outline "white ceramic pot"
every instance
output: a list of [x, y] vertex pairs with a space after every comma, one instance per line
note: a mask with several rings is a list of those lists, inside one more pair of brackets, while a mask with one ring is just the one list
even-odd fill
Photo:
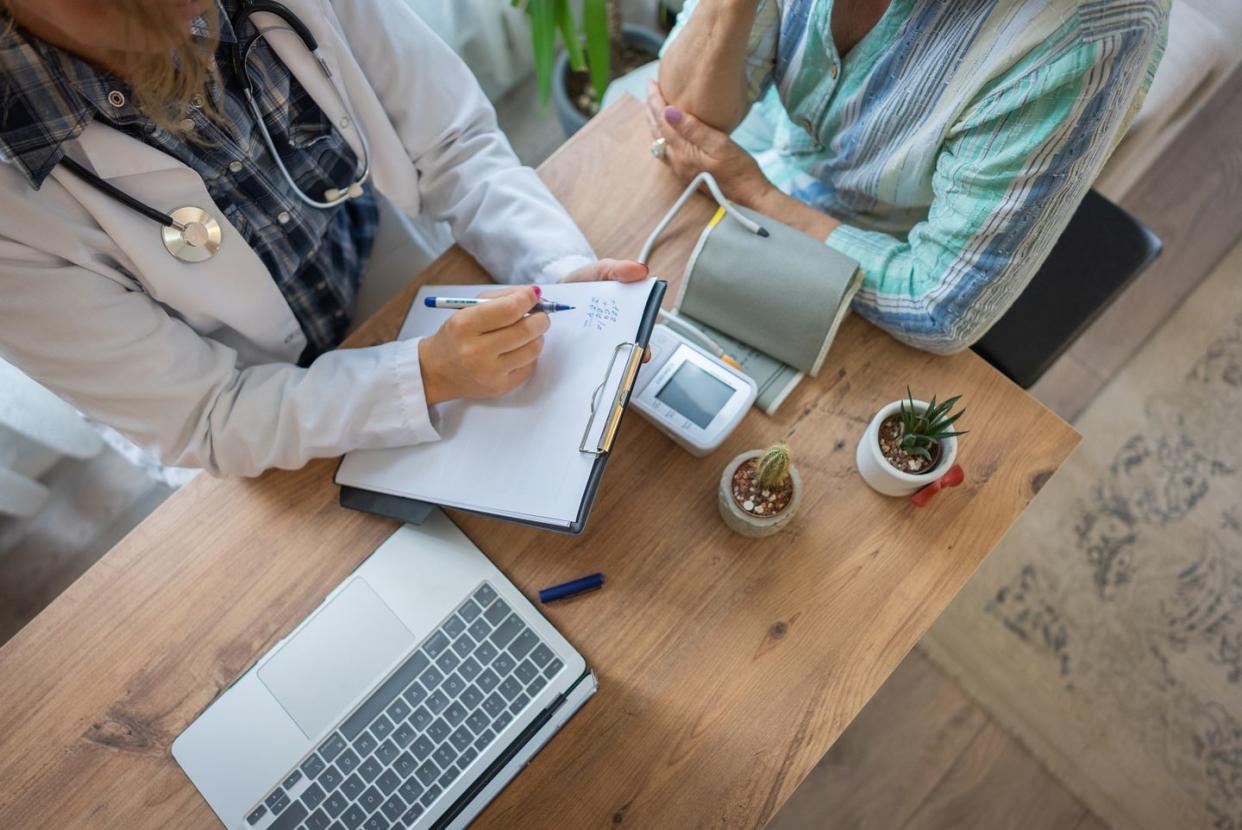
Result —
[[[890, 416], [899, 412], [904, 400], [897, 400], [880, 409], [870, 422], [858, 444], [856, 452], [856, 463], [859, 473], [867, 484], [881, 494], [900, 497], [909, 496], [943, 476], [955, 462], [957, 451], [957, 437], [951, 437], [940, 441], [940, 457], [935, 467], [921, 474], [912, 474], [898, 470], [884, 456], [879, 445], [878, 434], [881, 423]], [[928, 407], [929, 403], [915, 399], [914, 405], [922, 410]]]
[[734, 473], [740, 465], [749, 460], [763, 455], [763, 450], [753, 450], [741, 454], [733, 459], [726, 467], [722, 475], [718, 492], [718, 505], [722, 518], [728, 527], [743, 536], [754, 538], [766, 537], [778, 532], [787, 526], [797, 512], [802, 499], [803, 487], [799, 474], [795, 466], [791, 464], [789, 470], [793, 485], [793, 494], [790, 502], [783, 511], [773, 517], [758, 517], [740, 508], [733, 499], [731, 486]]

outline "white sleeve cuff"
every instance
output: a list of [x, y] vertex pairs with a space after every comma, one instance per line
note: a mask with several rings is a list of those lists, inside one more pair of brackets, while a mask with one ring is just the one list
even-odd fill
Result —
[[398, 403], [405, 430], [409, 436], [409, 445], [439, 440], [440, 436], [436, 425], [437, 417], [427, 403], [423, 382], [418, 348], [422, 338], [400, 341], [392, 351], [393, 359], [392, 363], [398, 395]]
[[536, 282], [544, 284], [561, 282], [564, 278], [577, 269], [593, 264], [597, 259], [580, 254], [570, 254], [555, 259], [542, 267], [536, 278]]

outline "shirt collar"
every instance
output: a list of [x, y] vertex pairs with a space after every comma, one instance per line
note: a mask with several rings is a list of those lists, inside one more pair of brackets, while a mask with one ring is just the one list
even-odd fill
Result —
[[[0, 161], [14, 164], [34, 188], [38, 189], [65, 155], [67, 143], [77, 138], [91, 121], [97, 117], [113, 126], [122, 127], [147, 120], [135, 105], [127, 85], [109, 73], [78, 57], [53, 46], [0, 18], [0, 82], [4, 86], [0, 102]], [[232, 3], [220, 3], [220, 42], [228, 43], [234, 40], [226, 7]], [[206, 22], [199, 17], [192, 24], [195, 36], [206, 36]], [[213, 87], [211, 91], [214, 100], [221, 92]]]

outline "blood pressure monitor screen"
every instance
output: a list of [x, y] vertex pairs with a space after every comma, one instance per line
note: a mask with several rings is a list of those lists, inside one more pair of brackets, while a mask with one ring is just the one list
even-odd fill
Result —
[[689, 362], [684, 362], [654, 397], [676, 411], [701, 428], [706, 428], [720, 410], [735, 393], [734, 388]]

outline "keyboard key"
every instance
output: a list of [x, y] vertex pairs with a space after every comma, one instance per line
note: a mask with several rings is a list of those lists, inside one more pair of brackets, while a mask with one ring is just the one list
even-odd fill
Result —
[[449, 698], [456, 698], [464, 690], [466, 683], [458, 674], [454, 673], [446, 678], [441, 688]]
[[345, 749], [336, 760], [337, 765], [343, 773], [347, 774], [353, 771], [358, 765], [361, 759], [350, 749]]
[[524, 685], [529, 684], [533, 679], [539, 675], [537, 667], [529, 660], [524, 660], [514, 669], [514, 676]]
[[486, 668], [480, 674], [476, 682], [480, 689], [485, 693], [491, 692], [500, 682], [500, 677], [490, 668]]
[[369, 818], [363, 824], [361, 830], [390, 830], [392, 825], [388, 819], [380, 813], [376, 813]]
[[522, 685], [513, 677], [509, 677], [504, 680], [499, 687], [499, 691], [507, 701], [513, 701], [522, 691]]
[[426, 706], [419, 706], [410, 717], [409, 721], [417, 730], [422, 731], [434, 719], [434, 715], [428, 710]]
[[455, 615], [451, 617], [441, 626], [443, 631], [451, 638], [456, 638], [465, 630], [466, 624], [460, 617]]
[[435, 714], [439, 714], [446, 708], [450, 701], [450, 697], [441, 689], [438, 689], [429, 696], [426, 706]]
[[382, 740], [393, 731], [394, 725], [385, 714], [380, 714], [372, 724], [369, 731], [378, 739]]
[[269, 826], [269, 830], [292, 830], [300, 824], [302, 820], [306, 818], [309, 812], [308, 809], [299, 802], [295, 802]]
[[454, 670], [460, 662], [460, 658], [451, 650], [445, 650], [436, 660], [436, 665], [441, 671], [447, 675]]
[[482, 710], [476, 710], [471, 713], [466, 722], [475, 735], [481, 735], [490, 723], [490, 718]]
[[490, 664], [495, 658], [499, 652], [494, 646], [484, 641], [479, 643], [478, 647], [475, 651], [473, 656], [483, 665]]
[[398, 787], [398, 792], [407, 803], [415, 803], [424, 791], [424, 787], [414, 778], [409, 778]]
[[458, 758], [458, 766], [463, 772], [471, 764], [478, 755], [477, 751], [471, 747], [467, 747]]
[[402, 817], [402, 822], [407, 826], [412, 826], [423, 813], [425, 809], [419, 804], [413, 804]]
[[495, 732], [489, 728], [482, 733], [476, 740], [474, 746], [477, 750], [481, 751], [487, 747], [495, 738]]
[[546, 644], [541, 643], [531, 652], [530, 657], [537, 667], [541, 669], [544, 667], [553, 659], [554, 655], [552, 651]]
[[309, 830], [326, 830], [332, 820], [323, 810], [316, 810], [308, 817], [304, 826]]
[[497, 692], [493, 692], [482, 704], [483, 709], [487, 714], [493, 718], [497, 717], [506, 708], [507, 703], [503, 697]]
[[420, 760], [424, 760], [429, 757], [434, 748], [434, 742], [426, 735], [421, 735], [414, 743], [411, 748], [416, 758]]
[[465, 603], [459, 608], [457, 613], [468, 623], [472, 622], [482, 611], [481, 607], [472, 599], [467, 599]]
[[402, 722], [394, 731], [392, 739], [398, 747], [403, 748], [407, 747], [412, 740], [416, 737], [417, 731], [414, 726], [407, 722]]
[[334, 733], [320, 746], [318, 751], [325, 761], [330, 762], [348, 745], [345, 739], [338, 733]]
[[463, 691], [459, 698], [463, 705], [469, 710], [477, 708], [479, 704], [485, 696], [481, 690], [476, 685], [472, 685]]
[[437, 719], [428, 727], [427, 734], [434, 742], [439, 743], [452, 731], [446, 721], [442, 717]]
[[345, 827], [351, 830], [357, 830], [362, 824], [366, 817], [366, 812], [359, 805], [355, 804], [349, 807], [340, 818]]
[[443, 651], [449, 647], [450, 641], [448, 637], [441, 631], [436, 631], [422, 648], [433, 660], [439, 656]]
[[363, 732], [353, 742], [352, 747], [361, 757], [365, 758], [372, 752], [379, 742], [368, 732]]
[[420, 676], [419, 680], [426, 689], [431, 690], [436, 688], [443, 681], [443, 675], [436, 666], [431, 666]]
[[403, 694], [403, 698], [408, 702], [411, 707], [416, 707], [426, 698], [427, 692], [420, 682], [415, 681]]
[[485, 610], [483, 616], [492, 626], [497, 626], [509, 615], [510, 607], [502, 600], [498, 600]]
[[404, 752], [395, 760], [392, 768], [401, 778], [405, 778], [412, 774], [417, 765], [415, 757], [410, 752]]
[[442, 790], [439, 786], [431, 785], [418, 802], [425, 807], [429, 807], [436, 799], [441, 794]]
[[340, 771], [335, 765], [329, 765], [323, 772], [318, 779], [319, 783], [329, 792], [335, 789], [343, 779], [344, 775]]
[[322, 788], [317, 784], [311, 784], [303, 794], [300, 799], [311, 810], [315, 809], [323, 800], [326, 794]]
[[445, 771], [437, 783], [442, 787], [446, 788], [451, 785], [454, 780], [461, 774], [459, 770], [454, 764], [454, 766]]
[[492, 727], [499, 733], [512, 722], [513, 716], [507, 712], [505, 712], [498, 716], [494, 721]]
[[416, 778], [425, 786], [429, 786], [439, 777], [440, 771], [433, 761], [429, 759], [422, 764], [416, 771]]
[[293, 788], [303, 777], [301, 772], [295, 769], [285, 780], [282, 785], [287, 790]]
[[347, 740], [351, 741], [407, 687], [414, 678], [424, 671], [429, 661], [421, 652], [415, 652], [392, 676], [377, 688], [375, 692], [341, 725], [340, 730]]
[[400, 783], [402, 778], [392, 769], [388, 769], [383, 772], [377, 780], [375, 785], [386, 795], [391, 795]]
[[341, 785], [340, 791], [351, 801], [357, 798], [366, 787], [366, 782], [356, 773], [349, 776]]
[[277, 787], [274, 791], [267, 796], [264, 802], [268, 809], [276, 810], [274, 806], [287, 796], [282, 788]]
[[388, 819], [393, 822], [397, 822], [406, 808], [405, 802], [398, 795], [393, 795], [382, 805], [381, 810]]
[[459, 753], [470, 747], [473, 740], [473, 736], [467, 728], [463, 725], [456, 730], [449, 738], [449, 741]]
[[527, 693], [533, 697], [539, 694], [547, 684], [548, 681], [541, 676], [535, 679], [527, 688]]
[[445, 711], [443, 716], [450, 726], [456, 727], [463, 722], [467, 714], [466, 708], [458, 701], [454, 701]]
[[472, 681], [482, 670], [482, 666], [472, 657], [467, 656], [463, 660], [461, 664], [458, 668], [458, 673], [467, 681]]
[[465, 659], [476, 647], [476, 642], [469, 634], [463, 633], [452, 645], [453, 650], [459, 658]]
[[400, 751], [396, 744], [391, 740], [385, 740], [377, 749], [374, 756], [382, 765], [388, 765], [396, 758]]
[[267, 814], [267, 808], [263, 805], [259, 805], [255, 810], [251, 812], [247, 818], [249, 824], [254, 825]]
[[515, 615], [511, 615], [488, 635], [488, 641], [501, 650], [522, 631], [525, 627], [521, 620]]
[[359, 772], [364, 780], [369, 783], [375, 779], [382, 770], [383, 766], [377, 758], [372, 757], [363, 761], [359, 768]]
[[333, 818], [338, 817], [345, 809], [349, 803], [350, 799], [341, 792], [329, 793], [323, 804], [323, 809]]
[[492, 663], [492, 668], [499, 676], [503, 677], [507, 675], [516, 667], [516, 663], [510, 655], [506, 653], [500, 653]]
[[407, 718], [412, 710], [412, 705], [406, 702], [403, 697], [399, 697], [390, 705], [386, 711], [386, 715], [395, 724], [399, 723]]
[[550, 679], [556, 675], [563, 667], [562, 661], [558, 659], [555, 659], [545, 668], [543, 673], [546, 678]]
[[368, 813], [378, 809], [382, 803], [384, 799], [379, 790], [374, 785], [369, 787], [362, 793], [357, 802]]
[[315, 780], [318, 776], [326, 767], [326, 763], [316, 754], [313, 754], [305, 760], [300, 767], [301, 771], [311, 780]]
[[433, 756], [434, 760], [442, 769], [447, 767], [454, 763], [457, 757], [458, 753], [450, 743], [446, 742], [437, 749]]
[[521, 693], [510, 705], [510, 712], [517, 714], [529, 704], [530, 698], [525, 693]]
[[508, 646], [508, 650], [516, 660], [522, 660], [533, 648], [539, 644], [539, 638], [528, 628], [520, 633]]
[[494, 589], [489, 584], [485, 583], [473, 594], [473, 600], [485, 609], [489, 605], [496, 599], [497, 595]]
[[491, 627], [485, 618], [479, 617], [467, 629], [469, 635], [476, 641], [482, 643], [491, 630]]

